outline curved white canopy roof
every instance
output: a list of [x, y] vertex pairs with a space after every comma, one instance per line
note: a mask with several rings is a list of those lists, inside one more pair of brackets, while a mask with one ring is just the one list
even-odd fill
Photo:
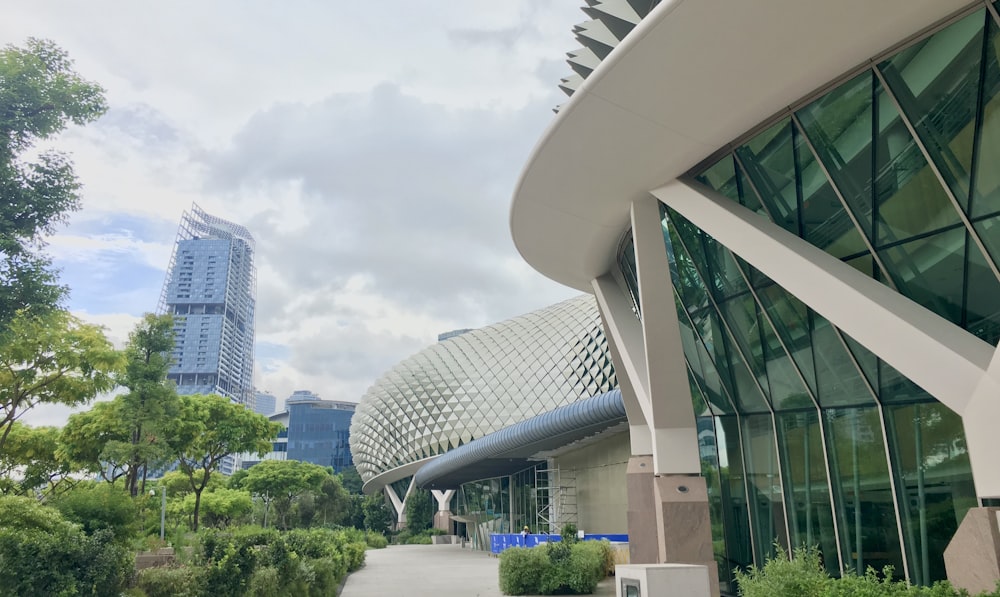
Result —
[[564, 105], [535, 148], [516, 187], [511, 210], [511, 226], [514, 243], [528, 263], [549, 278], [589, 293], [591, 280], [612, 268], [618, 242], [628, 223], [629, 205], [633, 200], [683, 174], [706, 157], [776, 113], [894, 45], [970, 4], [965, 0], [763, 0], [736, 2], [730, 0], [664, 0], [613, 50]]

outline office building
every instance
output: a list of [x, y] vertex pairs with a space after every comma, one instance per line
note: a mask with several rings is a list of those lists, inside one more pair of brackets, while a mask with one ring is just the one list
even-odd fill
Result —
[[268, 416], [276, 412], [277, 412], [277, 400], [275, 396], [267, 392], [256, 391], [254, 394], [254, 402], [253, 409], [256, 413]]
[[[352, 402], [325, 400], [309, 390], [297, 390], [285, 400], [285, 410], [268, 415], [271, 421], [280, 423], [285, 427], [274, 442], [272, 452], [266, 455], [262, 460], [296, 460], [333, 468], [336, 473], [354, 465], [350, 449], [350, 433], [351, 423], [357, 404]], [[242, 468], [248, 468], [259, 462], [257, 455], [244, 455]]]

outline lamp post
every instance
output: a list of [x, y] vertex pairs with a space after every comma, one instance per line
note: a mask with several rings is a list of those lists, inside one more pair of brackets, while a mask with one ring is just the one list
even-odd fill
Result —
[[[165, 522], [166, 500], [166, 486], [161, 486], [161, 506], [160, 529], [160, 537], [161, 543], [165, 538]], [[155, 496], [155, 489], [150, 489], [150, 496]]]

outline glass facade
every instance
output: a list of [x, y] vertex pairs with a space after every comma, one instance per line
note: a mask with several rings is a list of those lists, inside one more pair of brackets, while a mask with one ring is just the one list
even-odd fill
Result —
[[[755, 268], [671, 209], [661, 205], [661, 219], [674, 290], [674, 305], [656, 305], [677, 310], [700, 433], [714, 434], [716, 453], [701, 456], [709, 488], [714, 546], [724, 590], [732, 590], [731, 569], [765, 561], [776, 546], [818, 545], [827, 569], [834, 574], [892, 565], [895, 575], [923, 585], [945, 578], [943, 552], [967, 510], [977, 504], [961, 418]], [[1000, 172], [993, 166], [1000, 157], [1000, 25], [985, 5], [970, 10], [780, 117], [691, 175], [693, 179], [801, 238], [994, 346], [1000, 331]], [[638, 314], [652, 305], [639, 305], [632, 244], [625, 242], [618, 261]]]
[[304, 400], [294, 401], [290, 399], [287, 404], [289, 415], [287, 451], [287, 458], [311, 463], [333, 468], [338, 473], [353, 464], [349, 443], [351, 421], [355, 411], [356, 404], [321, 400]]
[[475, 549], [490, 551], [490, 533], [513, 533], [527, 525], [532, 533], [547, 532], [538, 525], [536, 484], [538, 472], [546, 469], [545, 462], [508, 476], [486, 479], [463, 484], [457, 489], [454, 519], [465, 524], [464, 533], [472, 543]]

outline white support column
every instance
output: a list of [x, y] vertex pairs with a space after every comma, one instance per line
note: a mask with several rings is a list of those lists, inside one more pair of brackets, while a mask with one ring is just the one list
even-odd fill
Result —
[[437, 502], [438, 507], [433, 520], [433, 527], [450, 533], [451, 529], [451, 517], [450, 502], [456, 490], [431, 490], [431, 493]]
[[1000, 452], [1000, 348], [995, 352], [987, 372], [976, 389], [963, 415], [963, 420], [970, 460], [978, 496], [982, 498], [1000, 499], [1000, 468], [997, 464], [997, 456]]
[[450, 502], [456, 490], [430, 490], [436, 500], [438, 505], [438, 511], [450, 511]]
[[406, 516], [405, 511], [406, 501], [414, 488], [414, 478], [411, 478], [406, 493], [402, 499], [400, 499], [390, 484], [385, 485], [384, 490], [393, 505], [396, 515], [396, 528], [401, 529], [405, 527], [406, 523]]
[[[623, 399], [629, 426], [631, 454], [635, 456], [643, 455], [652, 457], [652, 436], [637, 395], [618, 347], [614, 334], [608, 333], [606, 337], [608, 342], [609, 352], [616, 372], [616, 376]], [[620, 289], [613, 280], [598, 283], [596, 279], [593, 283], [595, 294], [600, 295], [609, 292], [621, 293]], [[608, 317], [605, 313], [606, 309], [600, 306], [607, 303], [607, 297], [598, 297], [599, 312], [602, 320], [603, 329], [607, 330], [611, 329]]]
[[819, 313], [957, 413], [963, 413], [993, 357], [994, 347], [803, 240], [706, 187], [674, 181], [654, 191], [654, 195]]
[[652, 431], [654, 470], [655, 474], [700, 474], [700, 459], [698, 449], [697, 430], [679, 325], [674, 304], [672, 283], [661, 223], [658, 202], [651, 196], [632, 202], [631, 215], [640, 305], [649, 305], [643, 311], [641, 320], [643, 344], [646, 361], [646, 387], [649, 399], [647, 419]]
[[979, 497], [1000, 497], [1000, 472], [995, 463], [1000, 450], [1000, 437], [996, 423], [1000, 418], [1000, 359], [994, 347], [801, 239], [704, 186], [680, 181], [674, 181], [652, 192], [655, 196], [759, 270], [895, 368], [946, 406], [963, 417], [971, 462]]

